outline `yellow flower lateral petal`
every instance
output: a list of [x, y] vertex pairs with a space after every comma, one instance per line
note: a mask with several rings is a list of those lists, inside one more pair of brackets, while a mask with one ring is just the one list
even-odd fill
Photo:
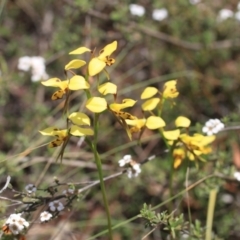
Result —
[[88, 100], [86, 104], [86, 108], [87, 108], [91, 111], [95, 113], [99, 113], [107, 109], [107, 103], [105, 99], [100, 97], [93, 97], [89, 99]]
[[90, 87], [89, 83], [84, 79], [84, 77], [77, 75], [73, 76], [69, 81], [68, 88], [71, 90], [89, 89]]
[[63, 90], [67, 88], [68, 84], [68, 80], [62, 81], [58, 78], [52, 78], [45, 81], [42, 81], [41, 84], [43, 84], [45, 86], [54, 87], [58, 87]]
[[134, 126], [138, 128], [142, 128], [144, 125], [145, 127], [146, 119], [127, 119], [125, 120], [127, 124], [127, 125]]
[[151, 111], [155, 109], [160, 101], [160, 99], [158, 98], [154, 98], [150, 99], [143, 103], [142, 106], [143, 111]]
[[152, 130], [157, 129], [158, 129], [165, 126], [166, 125], [163, 119], [159, 117], [155, 116], [151, 116], [147, 119], [146, 124], [146, 126], [147, 128]]
[[80, 136], [78, 137], [89, 135], [94, 135], [94, 133], [92, 129], [88, 128], [81, 128], [75, 125], [73, 126], [72, 126], [70, 130], [70, 134], [74, 136]]
[[51, 127], [47, 128], [43, 130], [39, 131], [42, 135], [51, 136], [55, 136], [55, 134], [58, 130], [59, 132], [59, 129], [55, 127]]
[[164, 88], [163, 93], [163, 97], [167, 99], [168, 98], [176, 98], [179, 94], [179, 93], [176, 88], [177, 80], [173, 80], [166, 82], [164, 85], [163, 90]]
[[168, 140], [173, 140], [171, 141], [177, 140], [180, 135], [180, 130], [178, 129], [174, 130], [168, 131], [163, 131], [163, 133], [164, 137]]
[[117, 41], [113, 41], [113, 42], [107, 45], [101, 50], [100, 49], [99, 55], [99, 59], [105, 61], [105, 58], [111, 55], [117, 48]]
[[176, 128], [177, 127], [186, 127], [186, 128], [190, 126], [191, 122], [189, 119], [183, 116], [179, 116], [175, 121]]
[[73, 55], [77, 55], [80, 54], [78, 55], [85, 53], [86, 52], [90, 52], [92, 51], [88, 48], [84, 47], [79, 47], [81, 48], [78, 48], [70, 52], [69, 54]]
[[116, 103], [110, 104], [110, 109], [116, 112], [118, 112], [122, 109], [134, 106], [136, 102], [135, 100], [131, 99], [124, 99], [121, 104]]
[[76, 59], [71, 61], [66, 65], [65, 66], [65, 70], [74, 69], [80, 68], [81, 67], [85, 65], [86, 63], [85, 61]]
[[80, 125], [86, 125], [90, 126], [90, 119], [86, 114], [79, 112], [74, 112], [68, 116], [68, 119], [72, 121], [73, 124]]
[[99, 73], [105, 68], [106, 64], [105, 62], [97, 58], [92, 58], [89, 63], [88, 67], [88, 71], [90, 76], [94, 76]]
[[147, 99], [153, 97], [158, 91], [158, 89], [154, 87], [147, 87], [147, 89], [146, 87], [141, 95], [141, 99]]
[[108, 83], [105, 83], [101, 85], [98, 87], [98, 91], [103, 95], [112, 94], [116, 94], [117, 92], [117, 86], [114, 84], [110, 82], [106, 82]]

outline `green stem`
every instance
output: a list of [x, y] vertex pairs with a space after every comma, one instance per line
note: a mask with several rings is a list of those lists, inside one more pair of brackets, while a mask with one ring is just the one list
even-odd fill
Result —
[[216, 198], [218, 190], [216, 189], [212, 189], [209, 194], [208, 210], [207, 215], [206, 231], [205, 240], [211, 240], [212, 238], [212, 229], [214, 213], [215, 206], [216, 202]]
[[102, 166], [100, 157], [99, 156], [97, 149], [97, 144], [98, 128], [98, 124], [99, 114], [96, 113], [94, 116], [94, 140], [92, 144], [92, 149], [94, 153], [94, 156], [97, 167], [100, 183], [101, 190], [104, 204], [107, 216], [108, 225], [109, 239], [111, 240], [113, 239], [112, 234], [112, 227], [110, 213], [107, 198], [106, 193], [105, 186], [103, 178]]

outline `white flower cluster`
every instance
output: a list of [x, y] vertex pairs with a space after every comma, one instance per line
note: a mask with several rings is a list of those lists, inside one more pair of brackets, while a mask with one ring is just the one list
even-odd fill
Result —
[[34, 184], [28, 184], [25, 188], [26, 191], [30, 194], [36, 192], [37, 189]]
[[229, 9], [221, 9], [218, 14], [217, 20], [220, 22], [225, 20], [229, 18], [234, 18], [239, 21], [240, 21], [240, 1], [237, 6], [237, 11], [235, 12]]
[[[167, 9], [163, 8], [159, 9], [154, 9], [152, 13], [152, 18], [157, 21], [161, 21], [168, 17], [168, 13]], [[145, 8], [143, 6], [136, 4], [130, 4], [129, 7], [130, 12], [133, 16], [137, 16], [140, 17], [144, 15], [145, 13]]]
[[30, 56], [25, 56], [18, 59], [18, 69], [26, 72], [30, 70], [31, 68], [31, 78], [32, 82], [36, 82], [42, 80], [47, 80], [49, 77], [47, 73], [46, 72], [45, 59], [42, 57], [38, 56], [28, 57]]
[[19, 234], [25, 229], [29, 227], [29, 223], [23, 218], [21, 217], [21, 213], [17, 214], [11, 214], [7, 220], [4, 225], [7, 226], [13, 235], [17, 235]]
[[208, 120], [205, 124], [205, 125], [202, 129], [203, 133], [205, 133], [209, 136], [216, 134], [222, 130], [223, 128], [224, 130], [224, 124], [218, 119], [212, 119]]
[[124, 167], [126, 164], [128, 167], [127, 172], [128, 178], [130, 178], [137, 177], [141, 172], [141, 165], [133, 160], [132, 159], [131, 155], [125, 155], [123, 158], [118, 161], [120, 167]]
[[64, 209], [64, 205], [59, 201], [58, 200], [54, 200], [54, 201], [49, 203], [49, 205], [50, 211], [54, 212], [55, 211], [59, 211], [59, 212], [63, 210]]
[[41, 222], [45, 222], [49, 221], [52, 217], [52, 214], [47, 211], [45, 211], [41, 213], [40, 216], [40, 220]]

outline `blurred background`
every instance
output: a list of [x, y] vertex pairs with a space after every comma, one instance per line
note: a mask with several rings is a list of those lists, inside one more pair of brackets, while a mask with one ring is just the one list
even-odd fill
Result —
[[[109, 70], [112, 82], [118, 85], [118, 99], [130, 98], [138, 99], [144, 88], [149, 85], [161, 88], [166, 80], [177, 79], [180, 95], [176, 100], [176, 107], [162, 118], [172, 123], [176, 116], [183, 115], [191, 119], [198, 131], [208, 118], [222, 118], [229, 126], [239, 124], [240, 101], [239, 97], [240, 81], [240, 2], [233, 0], [218, 0], [214, 1], [188, 0], [171, 1], [165, 0], [113, 1], [101, 0], [90, 1], [84, 0], [35, 0], [31, 1], [21, 0], [0, 0], [0, 160], [2, 159], [0, 170], [0, 181], [3, 186], [7, 175], [11, 175], [13, 188], [22, 192], [28, 183], [40, 184], [45, 187], [53, 183], [53, 176], [58, 177], [61, 182], [70, 182], [91, 181], [97, 179], [97, 173], [92, 155], [83, 144], [80, 148], [77, 140], [72, 139], [64, 155], [62, 167], [54, 159], [59, 152], [39, 145], [46, 143], [46, 139], [37, 132], [49, 126], [65, 127], [65, 122], [62, 116], [63, 102], [59, 101], [52, 102], [50, 98], [54, 90], [41, 86], [40, 81], [53, 77], [64, 79], [64, 65], [74, 58], [69, 52], [81, 46], [99, 50], [114, 40], [118, 40], [118, 48], [114, 55], [116, 62]], [[140, 177], [130, 181], [125, 175], [107, 182], [108, 196], [114, 225], [138, 214], [144, 202], [153, 206], [166, 199], [169, 176], [169, 161], [163, 156], [144, 166]], [[73, 204], [73, 211], [66, 211], [58, 218], [45, 225], [33, 224], [26, 239], [85, 239], [105, 229], [106, 219], [99, 186], [88, 191], [81, 201]], [[106, 114], [102, 118], [99, 148], [103, 161], [104, 175], [107, 176], [119, 171], [117, 161], [127, 154], [131, 154], [135, 160], [140, 162], [154, 153], [164, 151], [160, 140], [152, 133], [146, 132], [144, 137], [154, 139], [143, 142], [142, 147], [130, 142], [125, 133], [117, 126], [113, 117]], [[214, 230], [220, 239], [240, 239], [239, 222], [239, 196], [238, 186], [221, 183], [219, 201], [216, 212]], [[238, 131], [224, 133], [217, 139], [218, 157], [204, 171], [211, 173], [216, 167], [229, 171], [240, 166], [236, 156], [240, 156], [238, 144], [239, 140]], [[191, 192], [191, 204], [193, 219], [200, 219], [204, 227], [208, 198], [207, 186], [203, 186]], [[144, 229], [144, 221], [139, 219], [114, 230], [114, 239], [140, 239], [151, 229]], [[184, 189], [185, 171], [179, 170], [175, 175], [175, 189]], [[13, 212], [13, 208], [7, 207], [8, 203], [0, 201], [0, 209], [2, 218]], [[84, 97], [74, 92], [73, 103], [73, 110], [79, 109], [79, 103]], [[182, 198], [177, 201], [179, 213], [186, 211], [186, 204]], [[162, 239], [161, 231], [157, 230], [145, 239]], [[199, 180], [202, 176], [196, 174], [197, 170], [192, 170], [191, 181]], [[141, 108], [133, 108], [133, 114], [141, 116]], [[14, 195], [9, 191], [4, 194], [10, 198]], [[231, 200], [227, 203], [223, 196], [228, 196]], [[105, 235], [95, 239], [108, 239]], [[31, 68], [25, 64], [32, 62]], [[23, 62], [18, 61], [25, 56]], [[35, 212], [36, 218], [40, 212]]]

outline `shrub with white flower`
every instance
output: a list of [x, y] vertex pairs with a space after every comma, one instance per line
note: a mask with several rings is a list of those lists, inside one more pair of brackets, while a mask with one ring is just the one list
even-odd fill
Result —
[[54, 212], [55, 211], [59, 211], [59, 212], [63, 210], [64, 209], [64, 205], [59, 201], [58, 200], [54, 200], [54, 201], [49, 203], [49, 205], [50, 211]]
[[137, 177], [141, 172], [141, 165], [132, 159], [131, 155], [125, 155], [123, 158], [118, 161], [120, 167], [128, 166], [126, 167], [128, 167], [127, 172], [128, 178]]
[[45, 211], [41, 213], [40, 216], [40, 220], [41, 222], [45, 222], [49, 221], [52, 217], [52, 214], [47, 211]]
[[36, 192], [37, 189], [34, 184], [27, 184], [29, 185], [25, 186], [25, 190], [30, 194]]
[[130, 13], [133, 15], [141, 17], [142, 16], [145, 14], [145, 8], [143, 6], [136, 4], [130, 4], [129, 7]]
[[45, 59], [42, 57], [38, 56], [28, 57], [30, 56], [25, 56], [18, 59], [18, 69], [26, 72], [30, 70], [31, 68], [31, 79], [34, 83], [35, 82], [42, 80], [47, 80], [49, 77], [47, 73], [46, 72]]
[[212, 119], [208, 120], [205, 124], [205, 125], [202, 129], [203, 133], [207, 134], [209, 136], [216, 134], [222, 130], [223, 128], [224, 130], [224, 124], [218, 119]]
[[22, 218], [20, 213], [18, 214], [11, 214], [7, 220], [4, 225], [7, 226], [13, 235], [17, 235], [23, 232], [23, 230], [27, 229], [29, 227], [29, 223], [23, 218]]

